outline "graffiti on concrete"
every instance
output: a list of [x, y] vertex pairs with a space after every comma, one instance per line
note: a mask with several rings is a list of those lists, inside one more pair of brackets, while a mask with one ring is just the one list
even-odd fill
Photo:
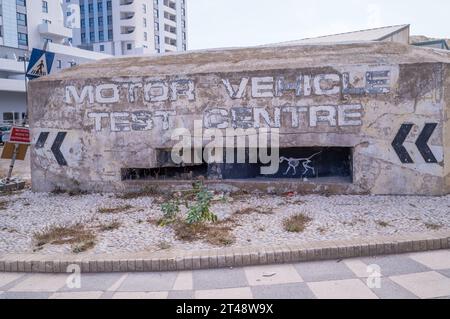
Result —
[[318, 155], [322, 153], [322, 151], [317, 153], [316, 153], [311, 156], [307, 158], [292, 158], [280, 157], [280, 163], [282, 163], [286, 161], [288, 164], [288, 168], [284, 174], [282, 175], [288, 175], [288, 174], [291, 169], [293, 170], [293, 174], [291, 175], [296, 175], [297, 173], [297, 169], [300, 165], [301, 164], [303, 166], [304, 170], [302, 176], [304, 176], [311, 170], [313, 174], [315, 174], [315, 170], [313, 166], [309, 165], [312, 163], [312, 159]]
[[[386, 70], [366, 70], [364, 79], [354, 78], [351, 72], [316, 74], [318, 75], [304, 74], [300, 70], [294, 79], [289, 80], [285, 75], [272, 75], [254, 77], [246, 76], [240, 76], [238, 80], [225, 77], [219, 77], [218, 82], [222, 84], [209, 90], [225, 90], [225, 94], [232, 99], [242, 99], [246, 97], [257, 99], [264, 98], [278, 98], [294, 92], [296, 98], [318, 96], [329, 96], [343, 94], [351, 94], [355, 95], [389, 93], [393, 82], [391, 69]], [[115, 82], [92, 85], [86, 85], [79, 88], [73, 85], [65, 86], [64, 103], [72, 105], [80, 105], [86, 102], [90, 105], [97, 104], [114, 104], [126, 102], [133, 103], [145, 102], [149, 103], [174, 102], [184, 97], [188, 102], [195, 101], [198, 94], [197, 90], [205, 88], [203, 84], [200, 85], [198, 79], [189, 78], [169, 80], [148, 80], [139, 79], [123, 83]]]
[[[243, 128], [243, 129], [264, 127], [271, 128], [300, 128], [304, 127], [313, 128], [323, 125], [330, 127], [342, 127], [361, 126], [363, 107], [359, 104], [354, 104], [350, 105], [330, 105], [303, 107], [291, 106], [266, 108], [262, 107], [256, 107], [252, 108], [244, 107], [235, 107], [228, 110], [224, 108], [215, 108], [206, 110], [203, 115], [204, 127], [209, 128], [225, 129], [230, 128]], [[177, 111], [163, 111], [105, 112], [88, 112], [87, 117], [92, 121], [89, 123], [94, 125], [95, 131], [100, 132], [108, 129], [112, 132], [151, 131], [157, 123], [164, 130], [168, 130], [173, 127], [173, 118], [177, 116]], [[291, 119], [284, 120], [282, 115], [287, 113]]]
[[95, 86], [91, 85], [83, 86], [81, 90], [77, 90], [76, 86], [66, 86], [64, 99], [65, 103], [79, 105], [87, 102], [91, 105], [96, 103], [101, 104], [114, 104], [122, 102], [121, 97], [126, 96], [127, 101], [131, 103], [137, 102], [138, 90], [143, 90], [143, 99], [147, 102], [155, 102], [176, 101], [181, 97], [185, 97], [189, 101], [195, 101], [195, 85], [193, 80], [183, 79], [184, 80], [164, 81], [152, 81], [144, 83], [127, 83], [123, 84], [115, 83], [100, 84]]

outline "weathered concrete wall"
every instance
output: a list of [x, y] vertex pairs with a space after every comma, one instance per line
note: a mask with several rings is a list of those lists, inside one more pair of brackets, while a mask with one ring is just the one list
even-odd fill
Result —
[[[34, 191], [49, 191], [56, 188], [72, 189], [77, 188], [95, 191], [119, 191], [143, 186], [150, 182], [121, 181], [121, 168], [158, 168], [157, 149], [171, 149], [175, 142], [170, 139], [173, 129], [182, 127], [194, 130], [194, 120], [203, 120], [203, 128], [249, 128], [270, 127], [280, 129], [280, 147], [351, 147], [353, 151], [352, 167], [353, 175], [352, 182], [316, 184], [312, 181], [292, 180], [256, 181], [212, 181], [217, 187], [229, 185], [268, 190], [295, 190], [383, 194], [423, 194], [440, 195], [450, 192], [450, 146], [448, 113], [450, 105], [449, 72], [450, 54], [392, 43], [370, 43], [362, 44], [326, 46], [272, 47], [195, 52], [158, 57], [114, 59], [81, 66], [30, 83], [30, 121], [33, 139], [32, 156], [32, 181]], [[402, 140], [402, 134], [406, 141], [397, 145], [397, 153], [392, 144], [395, 138]], [[154, 182], [169, 187], [180, 182]]]
[[444, 115], [443, 117], [445, 121], [444, 130], [444, 165], [445, 187], [445, 192], [450, 194], [450, 65], [446, 64], [445, 68], [444, 83]]

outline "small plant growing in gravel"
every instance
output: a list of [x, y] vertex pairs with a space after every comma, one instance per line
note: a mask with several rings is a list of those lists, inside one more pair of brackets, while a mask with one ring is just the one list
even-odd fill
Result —
[[89, 241], [81, 242], [83, 243], [74, 244], [72, 248], [72, 252], [76, 254], [81, 253], [93, 248], [95, 245], [95, 241], [91, 240], [87, 240]]
[[6, 201], [0, 201], [0, 210], [6, 210], [8, 206], [8, 202]]
[[123, 205], [125, 206], [121, 206], [112, 208], [99, 208], [98, 211], [101, 214], [115, 214], [120, 213], [124, 211], [130, 210], [130, 209], [134, 207], [130, 205]]
[[310, 217], [303, 214], [298, 214], [296, 215], [295, 215], [285, 219], [283, 223], [284, 228], [287, 232], [291, 232], [300, 233], [304, 231], [308, 225], [312, 220]]
[[119, 229], [121, 227], [121, 223], [117, 221], [112, 221], [112, 222], [105, 224], [100, 225], [99, 228], [102, 232], [111, 231]]
[[36, 246], [41, 247], [47, 244], [54, 245], [58, 245], [71, 244], [74, 252], [80, 252], [85, 251], [95, 246], [95, 242], [96, 236], [92, 230], [87, 228], [82, 224], [77, 224], [65, 226], [64, 225], [52, 226], [40, 232], [34, 234], [34, 239], [36, 243]]
[[125, 200], [141, 198], [146, 197], [150, 197], [154, 196], [158, 194], [157, 189], [157, 188], [149, 186], [145, 187], [140, 191], [135, 192], [125, 193], [118, 195], [117, 194], [117, 198]]
[[424, 224], [427, 229], [432, 230], [439, 230], [444, 226], [436, 224], [432, 223], [426, 223]]
[[163, 213], [163, 218], [159, 221], [159, 225], [161, 226], [165, 226], [169, 224], [171, 224], [176, 221], [178, 213], [180, 212], [179, 204], [178, 200], [172, 200], [161, 204], [161, 210]]
[[218, 218], [210, 209], [211, 201], [213, 197], [212, 193], [210, 193], [200, 180], [193, 185], [194, 191], [194, 197], [195, 201], [193, 205], [188, 208], [187, 218], [186, 219], [189, 224], [195, 224], [205, 222], [217, 222]]
[[388, 223], [388, 222], [380, 220], [375, 222], [379, 225], [379, 226], [384, 228], [392, 226]]
[[169, 242], [165, 241], [159, 241], [157, 245], [160, 250], [167, 250], [171, 248], [172, 246]]

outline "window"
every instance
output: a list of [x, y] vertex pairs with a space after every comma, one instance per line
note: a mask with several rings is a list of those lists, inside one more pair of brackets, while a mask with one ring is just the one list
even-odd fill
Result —
[[103, 24], [103, 17], [98, 17], [98, 26], [102, 26]]
[[48, 2], [46, 1], [42, 1], [42, 12], [47, 13], [48, 13]]
[[80, 22], [80, 24], [81, 28], [85, 28], [85, 19], [81, 19]]
[[148, 41], [148, 37], [147, 32], [144, 32], [144, 41]]
[[45, 24], [51, 24], [51, 21], [47, 19], [44, 19], [41, 21]]
[[23, 33], [20, 33], [19, 31], [18, 36], [18, 44], [20, 45], [27, 46], [28, 44], [28, 38], [27, 34]]
[[85, 43], [86, 41], [86, 34], [85, 33], [81, 33], [81, 39], [82, 43]]
[[147, 27], [147, 19], [145, 18], [143, 18], [143, 26], [146, 27]]
[[95, 41], [95, 33], [94, 32], [90, 32], [90, 41]]
[[127, 50], [132, 50], [132, 44], [128, 43], [127, 46]]
[[62, 68], [62, 61], [61, 60], [57, 60], [57, 68], [60, 69]]
[[104, 32], [103, 31], [99, 31], [99, 41], [104, 41]]
[[110, 15], [107, 17], [107, 21], [108, 25], [112, 25], [112, 16]]
[[97, 8], [99, 12], [103, 11], [103, 3], [101, 2], [99, 2], [97, 6]]
[[89, 18], [89, 27], [92, 28], [94, 27], [94, 19], [93, 18]]
[[158, 31], [159, 31], [159, 23], [155, 22], [155, 30]]
[[71, 12], [69, 11], [67, 11], [66, 14], [67, 17], [71, 16]]
[[83, 14], [85, 13], [85, 9], [84, 5], [80, 5], [80, 13]]
[[25, 0], [16, 0], [16, 4], [22, 6], [26, 6]]
[[113, 31], [112, 30], [108, 30], [108, 40], [113, 40]]
[[99, 48], [99, 49], [102, 53], [105, 49], [104, 45], [100, 45]]
[[112, 10], [112, 4], [111, 0], [107, 1], [107, 10]]
[[88, 11], [89, 13], [93, 13], [93, 4], [91, 3], [89, 4], [88, 5]]
[[27, 24], [27, 19], [26, 15], [21, 13], [17, 12], [17, 24], [21, 26], [26, 26]]
[[142, 5], [143, 13], [147, 13], [147, 8], [146, 4], [144, 4]]

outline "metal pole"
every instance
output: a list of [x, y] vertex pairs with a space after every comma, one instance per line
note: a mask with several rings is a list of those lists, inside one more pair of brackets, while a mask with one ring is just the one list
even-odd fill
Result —
[[6, 179], [6, 183], [9, 183], [11, 178], [13, 169], [17, 156], [19, 149], [19, 144], [14, 144], [14, 150], [9, 168], [8, 174]]
[[26, 109], [25, 116], [23, 119], [23, 126], [25, 126], [27, 122], [28, 118], [28, 113], [29, 115], [28, 108], [28, 83], [26, 74], [27, 72], [27, 64], [26, 66], [28, 56], [25, 53], [24, 58], [24, 70], [25, 74], [24, 78], [25, 84], [26, 102]]

